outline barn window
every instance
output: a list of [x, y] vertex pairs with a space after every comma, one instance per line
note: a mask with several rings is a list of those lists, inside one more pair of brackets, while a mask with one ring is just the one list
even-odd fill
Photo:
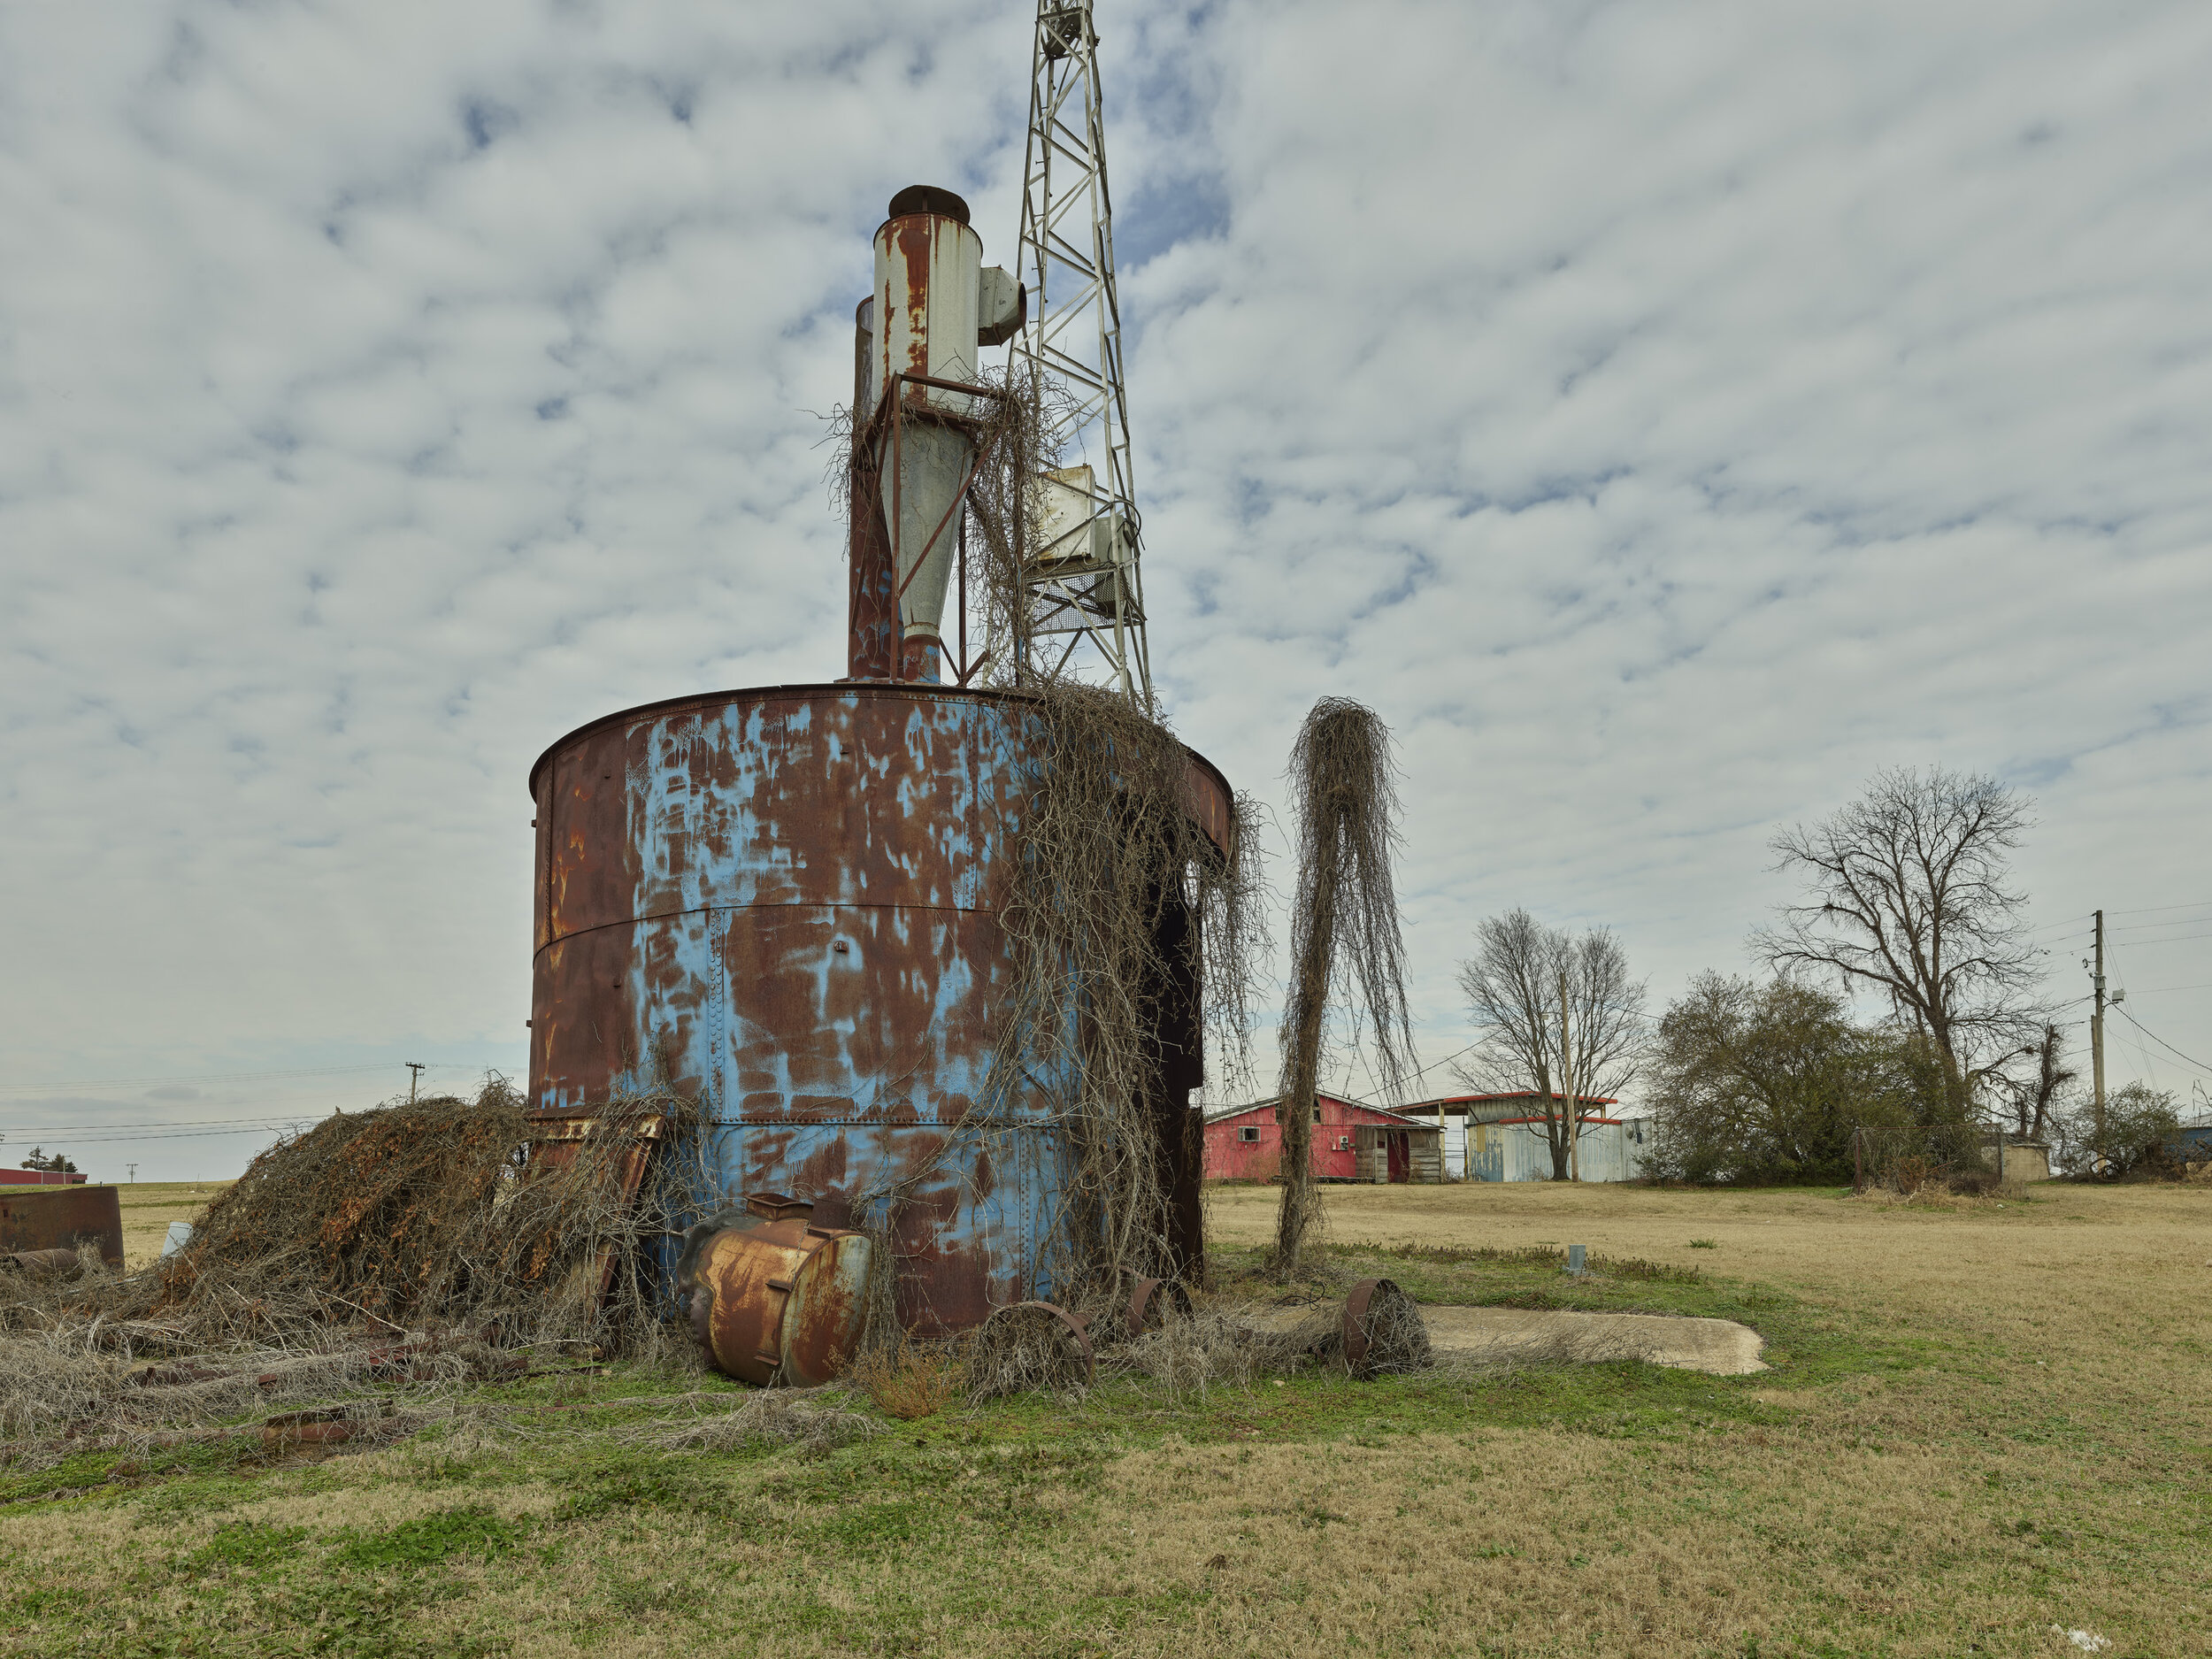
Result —
[[1317, 1104], [1313, 1110], [1313, 1120], [1316, 1124], [1322, 1122], [1322, 1110]]
[[1353, 1144], [1351, 1135], [1339, 1135], [1337, 1142], [1337, 1149], [1340, 1151], [1353, 1149]]
[[1259, 1138], [1259, 1128], [1256, 1125], [1240, 1126], [1238, 1131], [1239, 1140], [1245, 1142], [1256, 1142]]

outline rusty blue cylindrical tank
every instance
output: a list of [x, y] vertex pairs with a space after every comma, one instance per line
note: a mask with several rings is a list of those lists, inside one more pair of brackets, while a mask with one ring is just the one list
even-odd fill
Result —
[[[1037, 1092], [1018, 1089], [978, 1123], [1014, 965], [998, 913], [1024, 802], [1040, 776], [1041, 723], [1020, 695], [887, 681], [728, 691], [626, 710], [572, 732], [541, 756], [531, 775], [537, 836], [530, 1095], [539, 1107], [578, 1108], [665, 1077], [708, 1103], [711, 1156], [726, 1191], [789, 1193], [810, 1200], [823, 1225], [877, 1225], [898, 1198], [893, 1244], [901, 1323], [921, 1333], [967, 1327], [1000, 1305], [1059, 1292], [1074, 1150]], [[1187, 1131], [1189, 1090], [1198, 1081], [1195, 1010], [1164, 1006], [1161, 1144], [1175, 1168], [1190, 1253], [1196, 1253], [1198, 1146]], [[1188, 808], [1219, 845], [1230, 833], [1230, 791], [1210, 764], [1189, 756]]]

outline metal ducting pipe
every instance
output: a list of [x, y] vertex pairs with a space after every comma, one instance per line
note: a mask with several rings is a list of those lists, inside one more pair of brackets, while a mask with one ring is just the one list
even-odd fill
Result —
[[[901, 643], [897, 678], [933, 681], [941, 679], [941, 628], [961, 530], [962, 493], [975, 456], [972, 396], [941, 388], [910, 384], [901, 388], [896, 419], [886, 422], [877, 440], [881, 511], [893, 546]], [[872, 391], [878, 396], [895, 373], [973, 384], [978, 373], [982, 243], [968, 225], [966, 204], [950, 191], [917, 185], [898, 194], [875, 238]]]

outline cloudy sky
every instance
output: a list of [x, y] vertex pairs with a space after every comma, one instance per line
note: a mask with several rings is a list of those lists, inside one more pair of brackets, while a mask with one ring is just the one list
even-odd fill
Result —
[[[1743, 967], [1745, 935], [1786, 892], [1763, 848], [1778, 826], [1831, 810], [1889, 764], [1986, 771], [2033, 794], [2039, 823], [2019, 861], [2062, 1002], [2082, 994], [2083, 917], [2105, 906], [2130, 1011], [2179, 1053], [2212, 1059], [2211, 681], [2212, 9], [2192, 4], [1665, 4], [1098, 0], [1155, 667], [1177, 728], [1240, 783], [1273, 797], [1297, 718], [1324, 692], [1366, 700], [1396, 728], [1406, 773], [1405, 894], [1424, 1058], [1469, 1041], [1452, 974], [1477, 918], [1519, 903], [1555, 924], [1615, 927], [1661, 1002], [1701, 967]], [[917, 180], [963, 190], [994, 262], [1012, 259], [1031, 25], [1022, 3], [326, 5], [117, 3], [0, 12], [0, 1124], [9, 1160], [36, 1139], [107, 1177], [229, 1174], [280, 1119], [390, 1094], [417, 1059], [442, 1083], [521, 1064], [528, 975], [529, 763], [553, 737], [613, 708], [703, 688], [825, 679], [842, 671], [841, 532], [825, 503], [818, 416], [849, 392], [850, 318], [887, 196]], [[2208, 1073], [2118, 1022], [2113, 1067], [2185, 1093]]]

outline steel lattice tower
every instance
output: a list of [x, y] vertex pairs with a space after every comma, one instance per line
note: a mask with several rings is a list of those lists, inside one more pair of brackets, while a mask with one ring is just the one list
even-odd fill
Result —
[[1040, 480], [1047, 495], [1042, 545], [1025, 562], [1033, 633], [1048, 672], [1065, 665], [1087, 645], [1122, 690], [1150, 709], [1152, 695], [1140, 570], [1141, 520], [1135, 510], [1092, 0], [1038, 0], [1018, 273], [1028, 289], [1028, 320], [1012, 342], [1013, 363], [1058, 381], [1073, 401], [1050, 433], [1065, 464]]

